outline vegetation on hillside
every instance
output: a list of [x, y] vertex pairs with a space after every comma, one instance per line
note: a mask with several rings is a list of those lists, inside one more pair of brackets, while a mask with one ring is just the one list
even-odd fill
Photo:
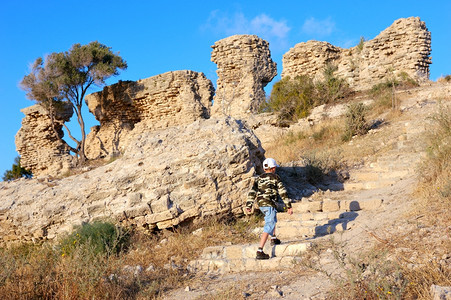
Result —
[[335, 74], [337, 67], [329, 63], [325, 68], [323, 74], [324, 79], [316, 82], [311, 78], [305, 75], [298, 76], [293, 79], [286, 77], [274, 84], [271, 94], [268, 100], [261, 106], [260, 111], [265, 112], [277, 112], [281, 122], [292, 121], [296, 121], [300, 118], [308, 116], [312, 108], [319, 105], [336, 103], [338, 100], [343, 99], [351, 94], [351, 90], [345, 80], [336, 76]]
[[5, 181], [9, 181], [17, 179], [24, 177], [26, 178], [30, 178], [33, 176], [32, 175], [31, 171], [27, 170], [21, 166], [20, 161], [20, 156], [16, 157], [12, 166], [11, 170], [6, 170], [2, 178], [4, 182]]
[[55, 243], [47, 242], [40, 244], [23, 244], [0, 249], [0, 263], [2, 267], [0, 274], [0, 297], [7, 299], [155, 299], [172, 289], [181, 287], [196, 279], [187, 270], [188, 261], [198, 257], [205, 247], [222, 244], [226, 242], [239, 243], [248, 243], [259, 238], [247, 230], [251, 227], [261, 223], [261, 216], [253, 216], [238, 220], [228, 216], [207, 219], [203, 222], [150, 234], [130, 229], [118, 227], [108, 222], [96, 222], [75, 228], [73, 232]]

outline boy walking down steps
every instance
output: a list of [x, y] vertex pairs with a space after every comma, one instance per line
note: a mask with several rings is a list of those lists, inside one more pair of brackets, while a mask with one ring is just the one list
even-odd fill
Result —
[[264, 245], [271, 234], [271, 245], [276, 245], [281, 243], [279, 239], [277, 239], [275, 232], [275, 228], [277, 220], [276, 214], [277, 214], [276, 204], [278, 195], [280, 196], [285, 204], [287, 209], [287, 213], [291, 215], [293, 212], [291, 207], [291, 203], [286, 194], [286, 190], [279, 176], [275, 174], [277, 165], [276, 161], [270, 157], [264, 160], [263, 165], [264, 173], [257, 178], [248, 194], [246, 205], [246, 210], [250, 213], [254, 202], [256, 199], [260, 210], [265, 216], [264, 218], [265, 222], [258, 250], [257, 249], [256, 259], [269, 259], [269, 255], [263, 252]]

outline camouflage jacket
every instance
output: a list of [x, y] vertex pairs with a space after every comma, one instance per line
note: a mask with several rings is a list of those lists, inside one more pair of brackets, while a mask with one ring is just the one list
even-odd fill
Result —
[[281, 197], [287, 208], [291, 208], [291, 204], [289, 199], [285, 188], [279, 176], [273, 173], [265, 173], [256, 178], [252, 187], [248, 194], [246, 206], [251, 208], [256, 198], [259, 207], [263, 207], [268, 206], [276, 207], [277, 196], [279, 195]]

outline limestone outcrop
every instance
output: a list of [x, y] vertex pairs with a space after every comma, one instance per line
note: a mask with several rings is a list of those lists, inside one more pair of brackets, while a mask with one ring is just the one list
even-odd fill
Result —
[[265, 99], [265, 93], [263, 88], [277, 75], [277, 69], [276, 64], [271, 58], [268, 42], [254, 35], [235, 35], [216, 42], [212, 47], [211, 60], [218, 65], [217, 74], [218, 76], [216, 93], [214, 97], [214, 104], [212, 110], [212, 115], [224, 115], [231, 116], [235, 118], [245, 117], [251, 113], [257, 112], [259, 106]]
[[152, 130], [191, 123], [199, 119], [209, 118], [214, 89], [210, 80], [202, 73], [187, 70], [169, 72], [141, 80], [121, 82], [104, 88], [103, 91], [86, 96], [86, 101], [89, 109], [100, 123], [100, 126], [93, 127], [87, 138], [86, 154], [88, 158], [109, 157], [122, 153], [126, 146], [123, 142], [128, 134], [138, 122], [144, 122], [148, 125], [146, 130]]
[[58, 136], [62, 138], [64, 135], [62, 128], [62, 124], [70, 119], [73, 113], [73, 109], [70, 105], [62, 106], [56, 115], [54, 121], [54, 125], [55, 131], [52, 127], [52, 121], [48, 114], [46, 109], [38, 104], [20, 110], [26, 115], [22, 121], [22, 126], [16, 135], [15, 139], [16, 149], [21, 157], [21, 166], [32, 171], [33, 175], [46, 175], [59, 176], [70, 170], [74, 163], [74, 159], [71, 155], [68, 145], [60, 141]]
[[318, 79], [322, 78], [325, 67], [330, 63], [338, 68], [335, 74], [346, 79], [355, 90], [361, 90], [370, 89], [373, 85], [397, 76], [404, 72], [415, 80], [429, 80], [429, 66], [432, 62], [430, 57], [431, 49], [431, 35], [424, 22], [417, 17], [411, 17], [404, 19], [399, 19], [373, 39], [348, 49], [337, 47], [326, 42], [310, 41], [297, 44], [283, 56], [283, 65], [282, 78], [289, 76], [293, 78], [299, 75], [306, 75], [313, 76]]
[[254, 174], [257, 169], [260, 173], [264, 151], [255, 135], [240, 122], [230, 118], [213, 118], [198, 120], [186, 125], [180, 125], [152, 131], [141, 131], [141, 123], [136, 126], [123, 156], [111, 163], [84, 173], [53, 181], [38, 180], [34, 179], [0, 183], [0, 235], [4, 241], [41, 239], [46, 238], [50, 239], [67, 230], [71, 230], [72, 226], [98, 219], [107, 219], [117, 221], [123, 224], [134, 224], [139, 228], [167, 228], [189, 219], [229, 212], [238, 213], [243, 205]]

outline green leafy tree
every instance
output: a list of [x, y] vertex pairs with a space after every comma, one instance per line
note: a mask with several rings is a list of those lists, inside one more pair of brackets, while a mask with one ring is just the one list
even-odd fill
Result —
[[68, 128], [64, 125], [70, 138], [76, 143], [76, 147], [69, 147], [77, 155], [82, 163], [86, 160], [85, 151], [85, 146], [86, 136], [85, 125], [82, 113], [83, 100], [89, 88], [95, 85], [100, 87], [105, 85], [105, 80], [114, 75], [118, 75], [119, 68], [123, 70], [127, 68], [127, 64], [119, 55], [112, 52], [110, 48], [96, 41], [86, 45], [74, 44], [69, 51], [49, 54], [44, 61], [42, 58], [38, 58], [32, 66], [30, 74], [26, 75], [21, 82], [21, 88], [27, 91], [27, 97], [42, 105], [47, 111], [54, 125], [56, 115], [59, 108], [65, 105], [70, 105], [77, 116], [77, 121], [80, 127], [81, 135], [81, 140], [75, 139]]
[[4, 175], [3, 176], [3, 181], [10, 181], [16, 179], [23, 178], [21, 177], [30, 178], [32, 177], [32, 173], [28, 170], [27, 170], [20, 165], [20, 157], [16, 157], [12, 166], [12, 169], [10, 170], [5, 171]]

